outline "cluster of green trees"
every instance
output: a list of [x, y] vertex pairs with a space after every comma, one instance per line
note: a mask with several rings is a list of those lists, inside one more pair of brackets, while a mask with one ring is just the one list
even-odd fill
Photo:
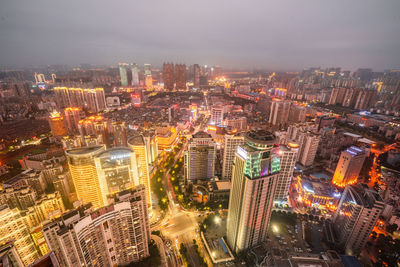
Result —
[[283, 223], [294, 226], [297, 222], [297, 214], [295, 213], [279, 211], [277, 211], [273, 210], [271, 216], [271, 224], [274, 223], [279, 223], [277, 224]]
[[208, 266], [205, 260], [201, 255], [200, 252], [199, 247], [195, 239], [193, 239], [193, 245], [197, 255], [200, 260], [201, 263], [200, 264], [201, 267], [206, 267]]
[[166, 193], [163, 187], [163, 178], [164, 174], [163, 170], [158, 169], [152, 178], [151, 181], [151, 187], [153, 192], [157, 197], [159, 206], [161, 210], [166, 210], [168, 207], [169, 201]]

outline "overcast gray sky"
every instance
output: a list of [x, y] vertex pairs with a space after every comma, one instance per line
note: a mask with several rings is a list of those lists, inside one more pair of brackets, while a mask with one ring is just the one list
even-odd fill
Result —
[[241, 67], [294, 70], [312, 66], [340, 66], [347, 69], [355, 69], [359, 67], [370, 67], [376, 70], [382, 70], [386, 68], [400, 68], [400, 0], [191, 0], [8, 0], [0, 0], [0, 65], [78, 64], [82, 63], [105, 64], [115, 64], [122, 62], [150, 63], [154, 65], [159, 65], [166, 61], [187, 63], [214, 64], [226, 67]]

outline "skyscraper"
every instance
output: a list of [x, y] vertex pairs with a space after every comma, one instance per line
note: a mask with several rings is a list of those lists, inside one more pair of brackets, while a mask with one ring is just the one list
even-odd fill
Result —
[[151, 70], [151, 65], [149, 64], [144, 64], [144, 68], [145, 82], [145, 86], [147, 90], [153, 90], [153, 82]]
[[164, 63], [163, 66], [163, 76], [164, 86], [164, 90], [167, 90], [172, 91], [174, 88], [175, 75], [174, 74], [174, 67], [173, 63]]
[[214, 177], [214, 173], [216, 152], [216, 145], [211, 136], [204, 132], [199, 132], [194, 134], [190, 140], [184, 157], [185, 161], [185, 180], [189, 182], [196, 183], [197, 180], [205, 180], [210, 179]]
[[227, 134], [225, 135], [224, 146], [223, 163], [222, 176], [223, 179], [227, 179], [231, 180], [232, 178], [232, 173], [233, 163], [236, 151], [238, 146], [244, 144], [244, 138], [242, 135], [238, 134]]
[[337, 242], [340, 248], [342, 248], [348, 255], [358, 255], [365, 245], [379, 217], [385, 206], [384, 202], [376, 191], [369, 189], [366, 184], [358, 184], [356, 185], [347, 185], [342, 195], [335, 214], [333, 218], [333, 227], [338, 238]]
[[186, 86], [187, 74], [186, 65], [184, 64], [176, 64], [175, 67], [175, 75], [176, 89], [179, 90], [186, 90]]
[[98, 179], [102, 197], [104, 203], [107, 203], [107, 197], [127, 189], [131, 189], [138, 185], [139, 185], [138, 171], [135, 154], [131, 149], [118, 147], [106, 150], [95, 157], [95, 162]]
[[269, 119], [269, 122], [271, 125], [278, 126], [286, 125], [288, 121], [291, 104], [291, 102], [287, 101], [283, 101], [279, 99], [275, 99], [271, 104]]
[[83, 118], [84, 114], [82, 109], [77, 107], [70, 107], [64, 109], [65, 122], [67, 130], [69, 134], [75, 134], [79, 133], [78, 127], [79, 121]]
[[124, 122], [123, 122], [116, 121], [112, 122], [109, 130], [110, 138], [114, 147], [123, 147], [127, 146], [127, 131], [126, 126]]
[[69, 91], [67, 87], [54, 87], [53, 90], [55, 96], [55, 100], [58, 108], [65, 108], [71, 106], [70, 104], [69, 95]]
[[215, 125], [222, 125], [224, 114], [224, 108], [225, 107], [217, 105], [219, 106], [213, 106], [211, 109], [211, 123]]
[[342, 152], [333, 177], [332, 183], [340, 187], [344, 187], [348, 184], [352, 184], [356, 183], [360, 172], [367, 154], [364, 150], [355, 146], [351, 146], [351, 147], [343, 151]]
[[6, 205], [2, 205], [0, 208], [0, 245], [10, 241], [14, 240], [14, 245], [21, 259], [25, 266], [26, 266], [38, 259], [39, 255], [34, 243], [32, 239], [27, 225], [19, 210], [15, 208], [11, 209]]
[[72, 149], [68, 150], [65, 152], [67, 159], [72, 180], [73, 181], [78, 199], [83, 201], [85, 203], [91, 203], [95, 207], [101, 207], [105, 205], [101, 190], [95, 162], [95, 157], [104, 152], [105, 148], [104, 146], [91, 146], [93, 147], [88, 147]]
[[200, 75], [201, 73], [200, 74], [201, 69], [200, 71], [200, 66], [198, 64], [194, 64], [193, 67], [193, 84], [194, 88], [199, 88], [200, 86]]
[[277, 141], [274, 135], [265, 131], [251, 131], [245, 137], [245, 144], [238, 146], [234, 161], [232, 184], [229, 201], [229, 206], [227, 222], [227, 241], [233, 251], [238, 252], [252, 247], [266, 240], [268, 231], [280, 166], [277, 148]]
[[298, 160], [303, 166], [308, 167], [312, 165], [314, 161], [317, 151], [320, 139], [320, 135], [316, 133], [309, 131], [305, 132], [304, 131], [300, 133], [299, 138], [295, 141], [299, 144], [300, 148], [299, 149]]
[[137, 87], [135, 86], [139, 86], [139, 69], [137, 64], [135, 63], [133, 64], [131, 64], [132, 80], [132, 86]]
[[49, 119], [49, 123], [51, 131], [54, 137], [55, 136], [63, 136], [67, 134], [67, 130], [65, 126], [64, 117], [58, 112], [52, 112], [50, 115]]
[[139, 184], [143, 184], [145, 186], [146, 190], [146, 197], [148, 200], [148, 204], [151, 208], [151, 194], [150, 181], [149, 164], [148, 160], [149, 158], [147, 154], [148, 152], [146, 148], [145, 138], [141, 135], [137, 135], [130, 138], [129, 138], [128, 142], [128, 146], [134, 151], [136, 158], [136, 162], [138, 169]]
[[128, 86], [128, 65], [125, 63], [120, 63], [119, 66], [120, 78], [121, 82], [121, 86]]
[[280, 201], [287, 200], [288, 193], [292, 178], [295, 164], [297, 159], [297, 155], [299, 150], [299, 144], [289, 142], [287, 146], [281, 145], [279, 149], [280, 165], [280, 172], [278, 176], [275, 196], [275, 200]]
[[87, 109], [91, 112], [97, 113], [102, 111], [106, 109], [106, 104], [104, 90], [103, 88], [96, 88], [94, 89], [84, 89], [83, 93]]

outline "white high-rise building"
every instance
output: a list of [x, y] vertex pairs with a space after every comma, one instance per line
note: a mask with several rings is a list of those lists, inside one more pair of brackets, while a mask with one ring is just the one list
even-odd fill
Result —
[[235, 135], [231, 134], [227, 134], [225, 135], [224, 146], [223, 163], [222, 174], [222, 178], [231, 180], [232, 176], [232, 171], [233, 163], [236, 151], [238, 146], [244, 144], [244, 137], [241, 135], [237, 134]]
[[234, 161], [232, 182], [229, 201], [229, 208], [227, 222], [227, 241], [233, 251], [238, 252], [252, 247], [265, 241], [267, 238], [274, 197], [280, 168], [278, 149], [275, 136], [269, 132], [263, 131], [254, 131], [248, 133], [245, 137], [245, 144], [238, 146]]
[[313, 164], [317, 151], [320, 139], [320, 135], [312, 132], [301, 132], [299, 137], [296, 141], [300, 146], [298, 157], [298, 162], [304, 166], [307, 167], [311, 166]]
[[294, 168], [296, 162], [299, 149], [299, 145], [295, 143], [290, 143], [286, 146], [281, 145], [279, 150], [280, 162], [280, 172], [278, 178], [277, 186], [275, 196], [275, 200], [280, 201], [288, 200], [287, 199], [289, 189], [292, 179]]
[[376, 191], [372, 190], [365, 184], [359, 184], [355, 185], [347, 185], [342, 195], [336, 212], [333, 218], [333, 226], [338, 238], [337, 243], [348, 255], [358, 255], [364, 247], [380, 215], [385, 208], [385, 204], [384, 202]]
[[194, 183], [198, 180], [205, 180], [210, 179], [214, 177], [214, 173], [216, 153], [216, 145], [211, 136], [204, 132], [199, 132], [194, 134], [189, 142], [188, 147], [185, 153], [184, 160], [185, 158], [185, 180]]
[[59, 261], [61, 266], [110, 266], [125, 265], [130, 263], [139, 261], [149, 256], [148, 242], [150, 241], [150, 229], [146, 196], [145, 187], [141, 185], [132, 190], [128, 190], [118, 193], [113, 200], [113, 204], [101, 208], [95, 211], [91, 211], [88, 206], [83, 206], [76, 210], [72, 210], [65, 214], [60, 218], [43, 226], [42, 232], [50, 250], [54, 251]]
[[215, 125], [221, 125], [223, 121], [224, 111], [224, 107], [222, 106], [213, 106], [211, 109], [211, 123]]

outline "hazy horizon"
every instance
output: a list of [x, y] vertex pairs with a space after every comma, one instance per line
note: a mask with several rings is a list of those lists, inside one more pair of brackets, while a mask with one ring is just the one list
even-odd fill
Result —
[[97, 0], [58, 2], [48, 0], [30, 1], [14, 0], [1, 3], [0, 16], [0, 65], [22, 67], [36, 65], [53, 65], [57, 64], [76, 65], [83, 63], [114, 66], [121, 62], [149, 63], [159, 67], [165, 62], [208, 65], [219, 65], [226, 69], [244, 69], [298, 71], [311, 67], [340, 67], [345, 70], [353, 71], [359, 68], [371, 68], [375, 71], [400, 68], [400, 14], [400, 0], [360, 0], [346, 1], [342, 0], [329, 2], [317, 0], [295, 1], [252, 1], [224, 0], [214, 1], [208, 0], [196, 2], [176, 0], [164, 1], [160, 0], [134, 1], [123, 0], [116, 2]]

